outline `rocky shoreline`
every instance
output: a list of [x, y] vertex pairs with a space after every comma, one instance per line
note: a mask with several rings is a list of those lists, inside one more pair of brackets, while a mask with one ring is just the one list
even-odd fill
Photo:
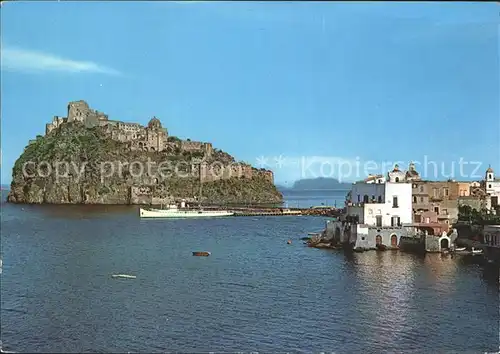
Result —
[[159, 151], [132, 149], [131, 143], [114, 140], [105, 127], [88, 128], [81, 122], [69, 122], [56, 127], [44, 136], [39, 136], [29, 144], [14, 164], [8, 202], [23, 204], [81, 204], [114, 205], [153, 205], [170, 203], [175, 200], [184, 199], [201, 199], [202, 203], [282, 204], [283, 197], [274, 184], [272, 171], [255, 168], [243, 162], [236, 162], [234, 158], [221, 150], [215, 149], [205, 152], [182, 149], [183, 144], [173, 141], [168, 143], [176, 148]]

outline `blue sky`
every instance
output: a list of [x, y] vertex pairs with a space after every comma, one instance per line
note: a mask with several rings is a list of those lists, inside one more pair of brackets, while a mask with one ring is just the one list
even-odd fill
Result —
[[[265, 165], [275, 171], [276, 183], [286, 183], [302, 177], [335, 176], [348, 180], [360, 177], [356, 175], [339, 176], [340, 163], [350, 163], [372, 161], [378, 165], [372, 173], [395, 161], [436, 161], [438, 178], [451, 173], [453, 163], [457, 179], [477, 179], [472, 173], [481, 175], [490, 163], [500, 174], [499, 31], [499, 12], [496, 3], [334, 3], [278, 2], [272, 3], [132, 2], [41, 2], [3, 3], [1, 10], [2, 56], [1, 111], [2, 183], [10, 183], [12, 166], [29, 140], [44, 132], [45, 124], [55, 115], [65, 115], [67, 102], [82, 99], [114, 119], [146, 123], [155, 114], [172, 135], [210, 142], [233, 155], [258, 167]], [[461, 158], [468, 163], [460, 177], [458, 163]], [[483, 163], [477, 172], [471, 161]], [[332, 163], [321, 171], [320, 163]]]

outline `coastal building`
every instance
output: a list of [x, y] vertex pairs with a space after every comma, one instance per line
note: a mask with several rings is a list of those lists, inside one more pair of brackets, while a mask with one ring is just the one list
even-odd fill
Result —
[[421, 223], [429, 218], [434, 219], [436, 224], [444, 225], [444, 230], [454, 223], [458, 220], [458, 207], [460, 198], [466, 198], [470, 196], [471, 189], [470, 182], [461, 182], [452, 180], [442, 181], [430, 181], [422, 180], [415, 169], [410, 168], [409, 171], [413, 171], [413, 175], [419, 177], [411, 179], [412, 185], [412, 197], [414, 220], [415, 223]]
[[346, 214], [337, 221], [327, 224], [326, 233], [337, 242], [347, 244], [358, 249], [374, 249], [381, 246], [396, 248], [398, 247], [400, 237], [404, 234], [404, 225], [412, 223], [412, 184], [406, 181], [406, 172], [400, 170], [397, 164], [386, 176], [370, 176], [365, 180], [354, 183], [346, 199]]
[[397, 164], [392, 172], [388, 172], [388, 179], [379, 179], [376, 181], [368, 179], [364, 181], [353, 183], [349, 198], [347, 201], [347, 214], [358, 218], [360, 224], [376, 226], [399, 226], [405, 223], [412, 223], [412, 194], [411, 183], [405, 182], [404, 175], [399, 169]]
[[487, 209], [495, 211], [499, 207], [500, 187], [500, 179], [495, 178], [494, 170], [490, 167], [486, 170], [484, 184], [485, 193], [489, 196], [488, 200]]
[[490, 263], [494, 263], [498, 266], [500, 266], [500, 225], [496, 224], [497, 225], [485, 225], [483, 231], [485, 246], [485, 257]]
[[481, 186], [481, 182], [475, 181], [474, 181], [470, 183], [470, 188], [471, 192], [474, 188], [480, 188]]
[[400, 242], [400, 237], [419, 233], [426, 233], [429, 237], [435, 235], [449, 241], [446, 235], [450, 230], [451, 226], [458, 220], [458, 212], [459, 198], [470, 198], [470, 182], [460, 182], [452, 180], [444, 181], [427, 181], [422, 179], [414, 164], [410, 163], [407, 171], [401, 170], [397, 164], [386, 176], [380, 175], [369, 175], [365, 180], [354, 183], [346, 199], [346, 213], [345, 218], [337, 223], [331, 223], [327, 227], [327, 232], [339, 242], [354, 244], [355, 247], [371, 249], [380, 245], [391, 248], [397, 248]]
[[483, 231], [485, 244], [489, 247], [491, 247], [500, 248], [500, 225], [485, 225]]
[[485, 172], [485, 178], [480, 182], [473, 182], [469, 184], [470, 194], [466, 197], [459, 197], [459, 205], [467, 205], [478, 211], [484, 210], [497, 215], [500, 211], [500, 206], [499, 202], [500, 192], [500, 179], [495, 177], [494, 171], [490, 166]]
[[468, 182], [460, 182], [450, 180], [446, 181], [419, 181], [413, 183], [413, 206], [415, 221], [423, 217], [420, 215], [425, 212], [431, 212], [435, 213], [438, 223], [450, 225], [458, 220], [458, 199], [462, 197], [468, 197], [470, 192], [470, 187]]

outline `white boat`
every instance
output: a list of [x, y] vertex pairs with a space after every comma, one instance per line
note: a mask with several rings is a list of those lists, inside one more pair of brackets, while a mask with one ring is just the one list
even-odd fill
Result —
[[457, 248], [454, 250], [460, 252], [461, 251], [465, 251], [466, 249], [466, 247], [459, 247], [461, 248]]
[[140, 218], [188, 218], [213, 217], [223, 217], [230, 216], [234, 215], [234, 212], [223, 210], [214, 210], [192, 209], [184, 209], [175, 207], [175, 208], [170, 207], [166, 209], [146, 209], [140, 208]]
[[474, 255], [478, 254], [482, 254], [483, 252], [483, 250], [481, 249], [477, 250], [473, 248], [472, 249], [472, 254]]
[[[184, 199], [181, 203], [180, 208], [176, 205], [170, 205], [166, 208], [155, 209], [153, 208], [140, 208], [140, 217], [143, 218], [196, 218], [219, 217], [225, 217], [234, 215], [234, 212], [229, 211], [225, 210], [203, 210], [200, 203], [199, 207], [194, 209], [185, 208], [185, 203]], [[200, 183], [199, 199], [201, 202], [202, 188], [202, 183]]]

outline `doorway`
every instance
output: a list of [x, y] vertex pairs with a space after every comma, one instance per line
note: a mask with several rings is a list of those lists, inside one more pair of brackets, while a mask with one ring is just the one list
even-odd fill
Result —
[[440, 246], [441, 250], [446, 249], [450, 248], [449, 247], [449, 242], [447, 238], [442, 238], [440, 242]]
[[391, 247], [396, 247], [398, 246], [398, 242], [397, 235], [393, 234], [391, 237]]

